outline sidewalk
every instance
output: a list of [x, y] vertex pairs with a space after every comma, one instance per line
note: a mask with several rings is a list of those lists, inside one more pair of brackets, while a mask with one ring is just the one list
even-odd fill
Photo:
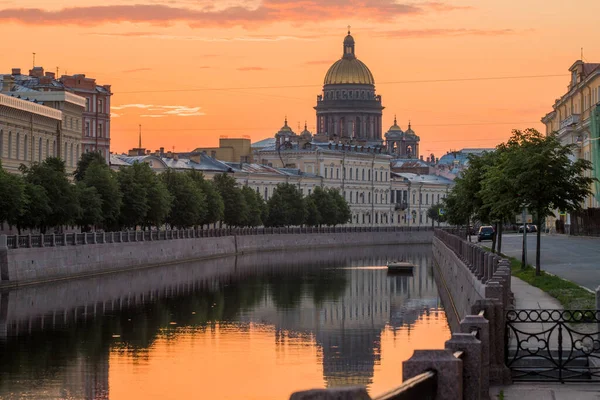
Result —
[[[509, 400], [600, 400], [600, 384], [596, 383], [570, 383], [564, 384], [547, 382], [549, 383], [517, 383], [512, 385], [500, 386], [492, 386], [490, 389], [490, 400], [504, 399]], [[541, 290], [528, 284], [520, 279], [512, 277], [511, 281], [512, 289], [515, 299], [515, 309], [563, 309], [558, 301]], [[539, 332], [543, 330], [543, 323], [521, 324], [524, 331]], [[511, 340], [511, 347], [517, 346], [513, 337]], [[500, 392], [503, 392], [503, 397], [499, 397]], [[550, 341], [552, 347], [553, 340]]]

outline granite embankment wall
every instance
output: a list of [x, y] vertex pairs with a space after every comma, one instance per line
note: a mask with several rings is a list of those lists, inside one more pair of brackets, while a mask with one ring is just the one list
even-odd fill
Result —
[[395, 244], [430, 244], [433, 237], [433, 230], [422, 229], [357, 232], [346, 231], [323, 233], [284, 233], [249, 235], [236, 235], [216, 237], [200, 237], [145, 241], [41, 247], [28, 247], [10, 248], [7, 244], [7, 236], [0, 236], [0, 257], [1, 285], [5, 287], [128, 270], [201, 259], [206, 259], [257, 252], [270, 251], [335, 247], [350, 247]]

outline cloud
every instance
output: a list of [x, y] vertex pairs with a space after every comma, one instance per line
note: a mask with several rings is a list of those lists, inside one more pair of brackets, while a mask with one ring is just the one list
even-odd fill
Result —
[[134, 68], [136, 69], [132, 69], [121, 71], [124, 73], [132, 73], [137, 72], [150, 71], [153, 69], [149, 68]]
[[192, 8], [181, 3], [159, 4], [109, 5], [70, 7], [54, 10], [36, 8], [8, 8], [0, 11], [0, 21], [11, 22], [34, 25], [66, 25], [95, 26], [103, 24], [128, 22], [135, 23], [145, 23], [161, 26], [169, 26], [175, 23], [184, 23], [195, 28], [222, 26], [234, 26], [255, 27], [278, 22], [289, 21], [295, 23], [358, 19], [382, 22], [390, 21], [399, 16], [456, 10], [458, 7], [449, 5], [444, 2], [400, 3], [395, 0], [265, 0], [255, 5], [240, 5], [232, 4], [218, 9], [208, 4]]
[[169, 35], [157, 34], [149, 32], [133, 32], [111, 33], [92, 33], [89, 35], [108, 37], [132, 37], [156, 40], [177, 40], [190, 41], [213, 42], [270, 42], [287, 41], [291, 40], [296, 41], [311, 41], [319, 39], [323, 37], [323, 35], [300, 35], [296, 36], [284, 35], [269, 36], [263, 35], [248, 35], [236, 37], [210, 37], [187, 35]]
[[117, 106], [112, 106], [110, 110], [139, 109], [148, 112], [156, 112], [153, 114], [142, 114], [141, 117], [146, 117], [157, 118], [169, 116], [177, 116], [181, 117], [196, 116], [201, 116], [206, 114], [200, 111], [200, 107], [192, 107], [177, 105], [163, 105], [141, 104], [135, 103], [133, 104], [128, 104]]
[[236, 69], [239, 71], [262, 71], [267, 70], [267, 68], [255, 66], [250, 66], [246, 67], [242, 67]]
[[438, 37], [442, 36], [446, 37], [469, 36], [500, 36], [516, 34], [521, 32], [511, 29], [474, 29], [458, 28], [456, 29], [402, 29], [385, 31], [381, 31], [376, 34], [378, 36], [402, 38], [419, 38]]

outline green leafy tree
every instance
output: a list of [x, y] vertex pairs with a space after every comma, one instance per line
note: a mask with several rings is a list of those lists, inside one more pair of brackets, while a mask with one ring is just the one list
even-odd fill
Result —
[[75, 181], [82, 181], [90, 164], [97, 163], [108, 167], [108, 166], [103, 156], [97, 151], [92, 151], [94, 152], [89, 152], [83, 153], [80, 159], [77, 164], [77, 167], [74, 173], [74, 177]]
[[436, 221], [440, 226], [440, 223], [445, 222], [445, 216], [440, 214], [440, 211], [443, 210], [443, 206], [440, 204], [435, 204], [427, 210], [427, 215], [432, 222], [432, 227], [434, 227]]
[[173, 199], [172, 206], [166, 220], [172, 227], [187, 228], [196, 225], [205, 218], [207, 212], [206, 207], [206, 198], [199, 185], [187, 174], [183, 173], [179, 173], [171, 169], [169, 169], [161, 174], [161, 179]]
[[145, 186], [137, 181], [135, 169], [136, 164], [132, 165], [134, 166], [121, 168], [117, 174], [117, 178], [122, 196], [122, 201], [120, 213], [120, 225], [125, 227], [132, 228], [143, 224], [149, 209], [148, 199], [148, 192]]
[[585, 173], [592, 168], [590, 161], [582, 159], [571, 160], [577, 145], [562, 145], [555, 133], [545, 136], [533, 129], [528, 129], [524, 131], [514, 130], [512, 136], [507, 143], [511, 169], [507, 171], [515, 182], [516, 198], [521, 199], [522, 205], [527, 207], [535, 216], [538, 227], [536, 249], [536, 275], [541, 275], [540, 256], [541, 232], [543, 218], [553, 214], [553, 210], [572, 211], [580, 210], [585, 199], [592, 193], [591, 188], [596, 178], [587, 177]]
[[307, 215], [306, 205], [301, 192], [295, 185], [287, 183], [282, 183], [277, 185], [271, 197], [267, 203], [269, 211], [267, 226], [298, 226], [303, 225]]
[[3, 169], [0, 162], [0, 221], [5, 221], [10, 225], [16, 225], [18, 217], [24, 212], [27, 201], [25, 190], [25, 183], [22, 178], [16, 175], [10, 174]]
[[254, 227], [259, 226], [263, 224], [261, 218], [263, 211], [263, 204], [264, 202], [261, 196], [254, 190], [247, 186], [243, 186], [241, 190], [244, 196], [247, 207], [247, 211], [244, 226], [250, 227]]
[[145, 163], [141, 163], [142, 166], [139, 172], [140, 183], [146, 187], [147, 199], [149, 208], [145, 219], [144, 226], [154, 226], [159, 227], [164, 224], [172, 206], [173, 199], [166, 186], [152, 170], [149, 165]]
[[[305, 198], [305, 203], [307, 212], [307, 216], [305, 224], [309, 226], [316, 227], [321, 225], [321, 214], [316, 204], [312, 195], [312, 194]], [[316, 187], [315, 189], [320, 188], [321, 187]]]
[[79, 211], [75, 222], [81, 227], [83, 231], [88, 231], [90, 226], [100, 225], [103, 221], [102, 210], [102, 199], [95, 187], [86, 186], [83, 182], [80, 182], [75, 185], [77, 195], [79, 202]]
[[313, 220], [310, 222], [317, 222], [317, 225], [335, 225], [338, 218], [338, 206], [328, 190], [318, 186], [316, 186], [310, 196], [309, 196], [314, 204], [318, 214], [310, 218]]
[[222, 220], [224, 215], [224, 204], [220, 194], [212, 181], [206, 179], [202, 173], [195, 170], [188, 172], [188, 174], [195, 183], [202, 191], [206, 198], [206, 213], [203, 219], [198, 223], [201, 225], [205, 225], [215, 223]]
[[339, 190], [335, 189], [328, 189], [328, 194], [332, 200], [335, 205], [335, 219], [333, 225], [344, 224], [350, 222], [352, 214], [351, 213], [350, 206], [342, 195]]
[[118, 229], [119, 220], [122, 204], [122, 194], [120, 189], [118, 180], [116, 175], [103, 160], [100, 162], [95, 160], [87, 165], [83, 178], [79, 181], [83, 183], [88, 187], [94, 187], [101, 200], [102, 220], [101, 226], [107, 231]]
[[25, 183], [24, 189], [25, 197], [24, 206], [21, 213], [14, 216], [11, 220], [12, 224], [17, 226], [20, 233], [22, 229], [40, 229], [45, 223], [52, 210], [49, 199], [44, 188], [40, 186], [29, 183]]
[[79, 207], [76, 191], [74, 187], [69, 181], [65, 169], [64, 161], [59, 158], [53, 157], [49, 157], [41, 163], [35, 163], [30, 167], [21, 164], [20, 169], [24, 176], [26, 181], [34, 185], [40, 186], [44, 188], [49, 200], [52, 210], [40, 227], [41, 231], [44, 233], [47, 227], [58, 227], [73, 224], [78, 213]]
[[244, 197], [234, 178], [226, 174], [219, 174], [214, 177], [213, 182], [223, 201], [224, 205], [224, 213], [223, 222], [229, 226], [243, 226], [247, 217], [248, 208]]

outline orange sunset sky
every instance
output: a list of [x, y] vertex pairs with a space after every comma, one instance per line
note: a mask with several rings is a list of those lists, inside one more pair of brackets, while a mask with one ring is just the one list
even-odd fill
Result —
[[[161, 146], [178, 151], [217, 145], [219, 136], [238, 137], [248, 135], [254, 141], [275, 135], [286, 115], [295, 131], [306, 119], [312, 131], [315, 124], [314, 106], [328, 67], [342, 55], [342, 40], [351, 24], [358, 58], [367, 64], [375, 76], [377, 92], [384, 98], [384, 131], [392, 124], [395, 113], [403, 130], [410, 118], [414, 130], [421, 138], [421, 153], [443, 155], [447, 150], [468, 147], [492, 147], [509, 137], [512, 128], [543, 127], [539, 119], [551, 110], [554, 99], [565, 93], [569, 78], [568, 69], [584, 50], [584, 59], [590, 62], [600, 62], [600, 0], [457, 0], [453, 1], [379, 0], [0, 0], [0, 73], [9, 73], [13, 66], [27, 71], [32, 66], [32, 53], [36, 52], [36, 65], [64, 74], [84, 73], [114, 88], [111, 150], [119, 153], [137, 145], [138, 124], [142, 124], [144, 147], [154, 150]], [[478, 79], [503, 77], [511, 79]]]

